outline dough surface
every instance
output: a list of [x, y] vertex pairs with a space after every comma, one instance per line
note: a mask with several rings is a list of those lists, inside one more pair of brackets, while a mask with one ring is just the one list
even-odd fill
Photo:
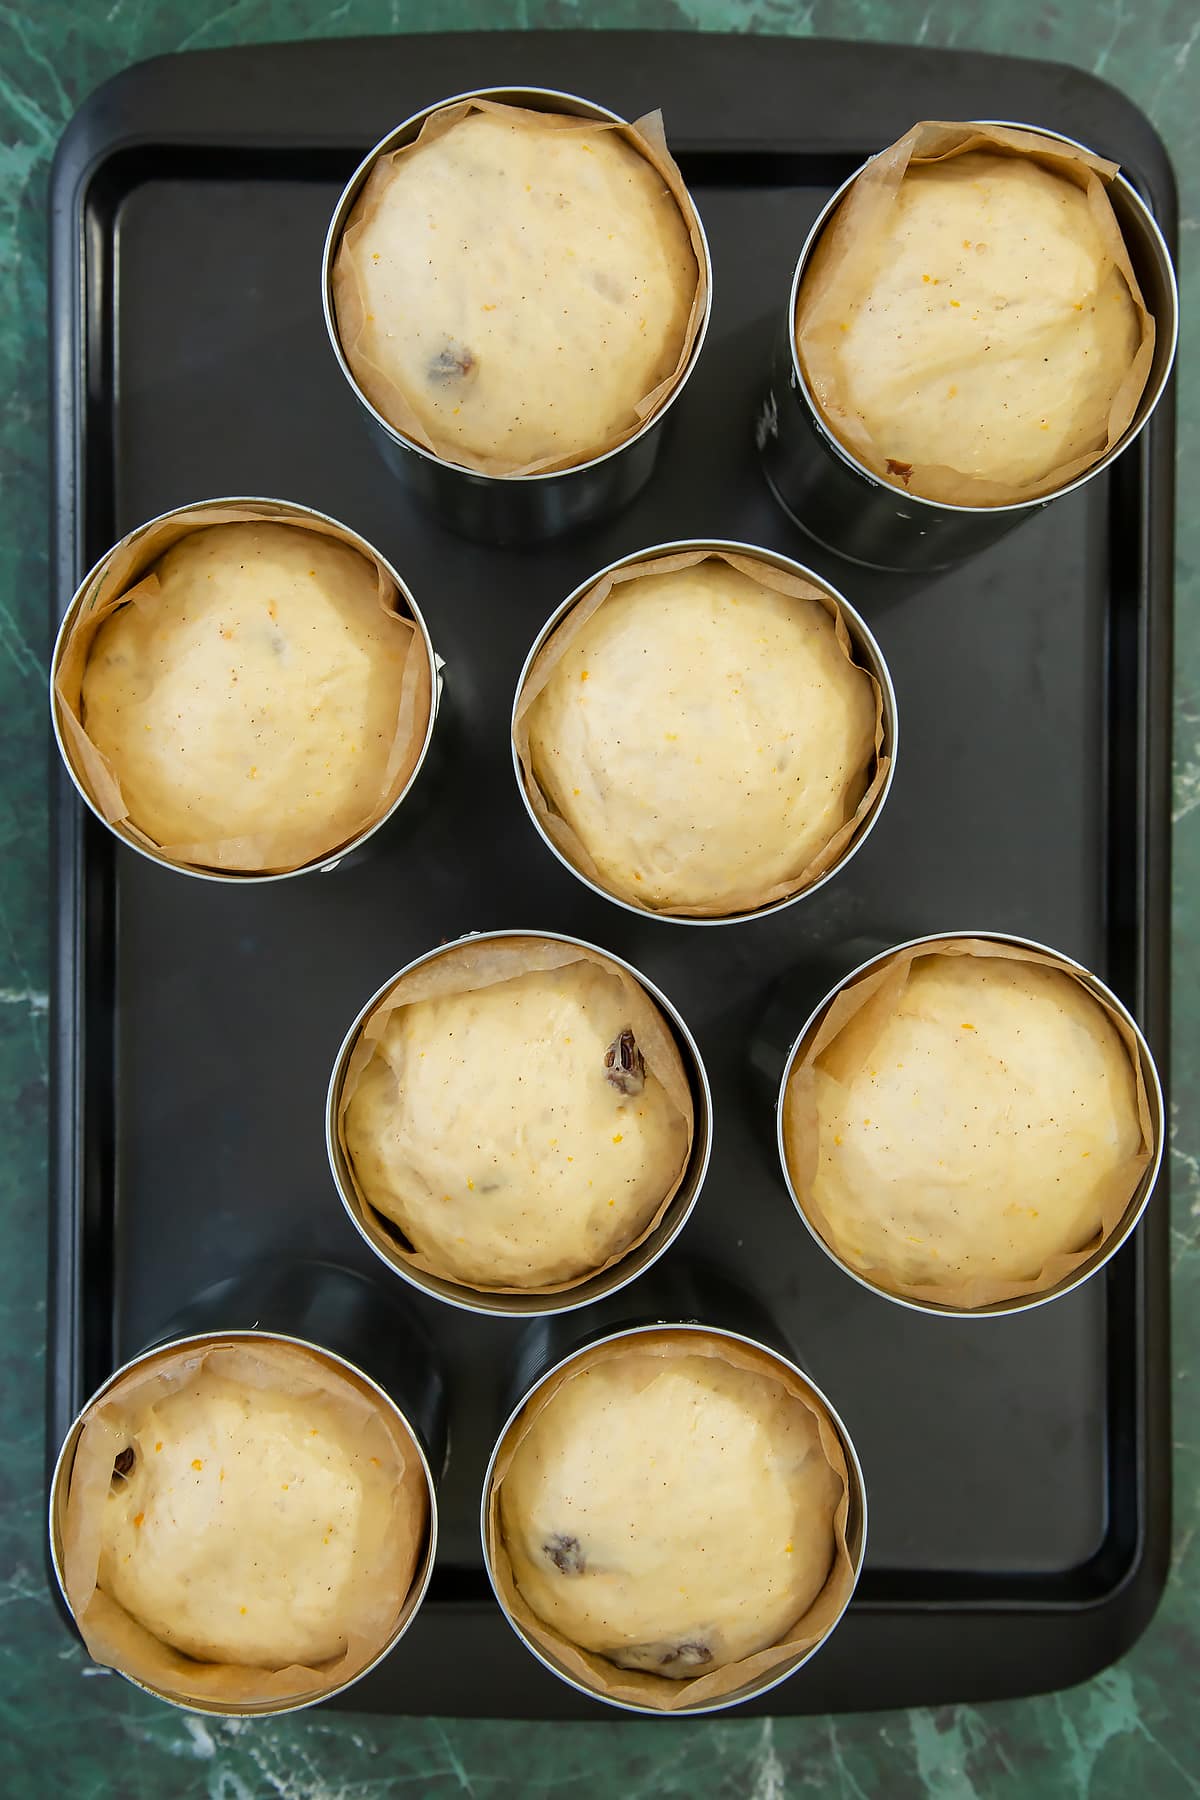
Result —
[[[1099, 1234], [1106, 1187], [1138, 1152], [1141, 1141], [1135, 1078], [1126, 1046], [1100, 1004], [1069, 974], [1047, 967], [970, 955], [929, 955], [915, 959], [896, 1007], [868, 1002], [816, 1061], [817, 1159], [811, 1197], [832, 1247], [847, 1263], [887, 1285], [951, 1287], [975, 1280], [1034, 1281], [1050, 1257], [1084, 1249]], [[784, 1138], [790, 1168], [803, 1166], [800, 1116], [788, 1098]]]
[[312, 531], [278, 524], [236, 523], [203, 528], [180, 540], [157, 563], [158, 597], [121, 606], [99, 629], [83, 674], [81, 707], [83, 727], [117, 775], [132, 823], [165, 849], [247, 840], [245, 867], [254, 869], [256, 841], [292, 851], [287, 861], [297, 865], [337, 849], [366, 825], [385, 798], [407, 657], [419, 653], [411, 626], [382, 609], [374, 565], [348, 546]]
[[623, 1666], [683, 1680], [745, 1657], [780, 1640], [810, 1606], [826, 1581], [835, 1557], [834, 1518], [842, 1484], [824, 1455], [812, 1412], [771, 1379], [702, 1355], [666, 1359], [631, 1351], [567, 1380], [544, 1408], [519, 1446], [500, 1488], [501, 1528], [519, 1590], [533, 1613], [572, 1642]]
[[594, 963], [580, 960], [556, 969], [527, 973], [466, 993], [424, 999], [395, 1008], [345, 1110], [344, 1138], [361, 1191], [374, 1208], [398, 1225], [429, 1267], [445, 1277], [484, 1287], [539, 1287], [570, 1281], [601, 1267], [642, 1234], [683, 1171], [688, 1149], [688, 1124], [650, 1068], [618, 1086], [605, 1059], [631, 1021], [622, 982]]
[[470, 114], [427, 142], [378, 164], [351, 216], [335, 266], [334, 293], [342, 348], [361, 391], [399, 431], [422, 433], [436, 453], [452, 461], [483, 462], [496, 474], [535, 464], [584, 462], [638, 429], [640, 403], [675, 371], [684, 345], [699, 274], [685, 218], [658, 169], [614, 130], [540, 126], [488, 111]]
[[105, 1505], [98, 1586], [158, 1639], [201, 1661], [274, 1669], [322, 1663], [346, 1650], [346, 1621], [379, 1603], [374, 1588], [384, 1578], [395, 1580], [397, 1611], [411, 1582], [419, 1544], [398, 1544], [393, 1535], [394, 1475], [357, 1447], [328, 1400], [244, 1387], [202, 1368], [186, 1386], [141, 1410], [128, 1437], [134, 1460], [125, 1478], [115, 1477]]
[[718, 913], [752, 909], [796, 879], [856, 812], [873, 768], [876, 701], [868, 674], [848, 660], [837, 641], [834, 622], [819, 601], [775, 593], [724, 562], [711, 559], [671, 573], [640, 575], [616, 586], [570, 643], [527, 713], [532, 772], [546, 799], [591, 857], [603, 886], [621, 898], [651, 909], [686, 908]]
[[[923, 493], [922, 468], [931, 465], [1018, 488], [1105, 447], [1113, 400], [1130, 371], [1141, 337], [1140, 315], [1083, 190], [1029, 160], [970, 151], [938, 163], [910, 166], [883, 221], [872, 278], [847, 308], [843, 333], [833, 349], [840, 410], [861, 418], [881, 457], [914, 467], [909, 490]], [[826, 416], [837, 433], [837, 412]]]

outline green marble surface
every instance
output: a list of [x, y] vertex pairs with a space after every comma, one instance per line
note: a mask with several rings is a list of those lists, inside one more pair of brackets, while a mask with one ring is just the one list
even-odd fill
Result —
[[794, 1794], [883, 1800], [1145, 1796], [1157, 1800], [1200, 1793], [1200, 1396], [1200, 529], [1190, 476], [1200, 447], [1200, 332], [1185, 312], [1181, 381], [1178, 639], [1175, 703], [1174, 1047], [1170, 1162], [1174, 1291], [1175, 1535], [1172, 1576], [1155, 1623], [1125, 1659], [1084, 1688], [1024, 1702], [809, 1720], [699, 1722], [666, 1730], [641, 1721], [567, 1726], [354, 1718], [318, 1712], [256, 1723], [201, 1721], [158, 1706], [117, 1679], [92, 1672], [53, 1614], [43, 1578], [42, 1415], [48, 930], [44, 694], [46, 639], [45, 205], [48, 168], [59, 134], [87, 94], [119, 68], [158, 53], [291, 38], [482, 27], [644, 27], [838, 36], [1030, 53], [1087, 67], [1123, 88], [1156, 122], [1180, 174], [1182, 278], [1190, 294], [1200, 257], [1200, 14], [1191, 0], [703, 0], [444, 0], [435, 12], [415, 0], [236, 0], [201, 8], [186, 0], [37, 0], [0, 7], [0, 1098], [5, 1151], [0, 1167], [0, 1791], [15, 1800], [93, 1796], [210, 1796], [212, 1800], [373, 1800], [386, 1795], [552, 1795], [772, 1799]]

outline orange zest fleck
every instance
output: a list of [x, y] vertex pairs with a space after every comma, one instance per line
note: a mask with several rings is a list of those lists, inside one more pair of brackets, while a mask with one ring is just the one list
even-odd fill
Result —
[[191, 1465], [194, 1470], [199, 1471], [203, 1469], [204, 1464], [202, 1459], [197, 1458], [192, 1460]]
[[140, 1512], [135, 1515], [133, 1522], [134, 1527], [140, 1529], [143, 1523], [145, 1517], [144, 1512]]

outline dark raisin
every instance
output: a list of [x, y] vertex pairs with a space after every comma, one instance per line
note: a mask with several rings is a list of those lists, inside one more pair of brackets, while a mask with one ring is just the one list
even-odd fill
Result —
[[907, 487], [913, 471], [913, 464], [888, 457], [887, 462], [887, 473], [894, 475], [898, 475]]
[[712, 1660], [712, 1652], [706, 1644], [694, 1642], [684, 1642], [670, 1649], [659, 1660], [659, 1667], [667, 1667], [677, 1664], [697, 1667], [705, 1665]]
[[604, 1062], [606, 1078], [619, 1092], [628, 1097], [639, 1094], [645, 1086], [645, 1069], [644, 1060], [631, 1029], [625, 1028], [605, 1051]]
[[577, 1537], [563, 1534], [556, 1534], [543, 1544], [543, 1552], [559, 1571], [565, 1575], [580, 1575], [586, 1567], [584, 1555]]
[[469, 349], [452, 340], [429, 360], [428, 375], [431, 381], [444, 384], [464, 379], [473, 373], [476, 367], [476, 358]]
[[113, 1471], [114, 1476], [127, 1477], [132, 1469], [136, 1459], [133, 1447], [128, 1447], [117, 1455], [114, 1462]]

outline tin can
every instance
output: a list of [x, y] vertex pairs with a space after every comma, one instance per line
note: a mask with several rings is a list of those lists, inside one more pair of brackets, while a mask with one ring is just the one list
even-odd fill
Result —
[[[516, 1317], [575, 1311], [627, 1286], [658, 1260], [681, 1232], [696, 1204], [709, 1164], [712, 1142], [712, 1099], [707, 1073], [697, 1044], [687, 1024], [667, 996], [643, 974], [615, 953], [562, 933], [524, 929], [467, 934], [414, 959], [382, 985], [362, 1008], [339, 1048], [328, 1090], [326, 1109], [326, 1144], [333, 1181], [349, 1218], [365, 1242], [392, 1271], [422, 1291], [463, 1310], [483, 1314]], [[402, 1253], [405, 1243], [397, 1227], [361, 1200], [339, 1131], [342, 1092], [349, 1061], [365, 1024], [396, 983], [413, 971], [465, 945], [530, 937], [575, 946], [614, 965], [638, 983], [658, 1008], [670, 1028], [686, 1071], [693, 1107], [693, 1142], [684, 1175], [662, 1218], [650, 1234], [607, 1269], [559, 1293], [486, 1292], [413, 1266]]]
[[629, 123], [607, 108], [572, 94], [551, 89], [503, 87], [473, 90], [442, 99], [406, 119], [372, 149], [349, 180], [335, 208], [325, 242], [322, 269], [322, 305], [330, 346], [383, 460], [424, 511], [463, 536], [494, 545], [529, 545], [560, 535], [616, 511], [631, 501], [649, 479], [661, 446], [665, 420], [699, 360], [711, 315], [712, 265], [703, 225], [693, 203], [686, 220], [702, 250], [707, 298], [688, 362], [665, 401], [631, 436], [602, 455], [562, 470], [511, 476], [486, 475], [444, 459], [402, 434], [368, 401], [355, 380], [340, 342], [333, 297], [333, 271], [341, 236], [358, 197], [377, 160], [413, 142], [432, 113], [477, 97], [522, 108], [618, 124]]
[[117, 1369], [80, 1410], [66, 1437], [52, 1472], [49, 1506], [49, 1555], [64, 1605], [70, 1611], [63, 1561], [63, 1529], [77, 1444], [89, 1416], [119, 1381], [169, 1350], [201, 1349], [214, 1343], [279, 1344], [297, 1347], [335, 1367], [371, 1394], [400, 1427], [422, 1470], [428, 1498], [428, 1530], [409, 1592], [386, 1643], [369, 1662], [344, 1681], [316, 1693], [264, 1704], [225, 1704], [199, 1698], [182, 1699], [118, 1670], [129, 1683], [186, 1712], [261, 1717], [301, 1710], [344, 1692], [373, 1671], [397, 1645], [420, 1610], [433, 1572], [438, 1534], [436, 1485], [447, 1455], [446, 1403], [442, 1380], [430, 1343], [414, 1320], [377, 1282], [330, 1263], [268, 1263], [211, 1286], [176, 1317], [159, 1338]]
[[[1129, 181], [1118, 173], [1107, 191], [1156, 327], [1153, 362], [1141, 400], [1126, 433], [1096, 463], [1059, 490], [1030, 500], [997, 506], [948, 505], [899, 489], [871, 472], [837, 439], [824, 420], [809, 389], [796, 344], [795, 322], [801, 282], [819, 240], [866, 163], [835, 192], [819, 215], [801, 250], [774, 348], [769, 385], [755, 422], [755, 438], [767, 483], [784, 512], [813, 540], [848, 560], [872, 568], [920, 573], [944, 569], [982, 550], [1029, 517], [1100, 475], [1139, 435], [1152, 416], [1172, 371], [1178, 338], [1178, 291], [1170, 254], [1155, 217]], [[1011, 125], [1084, 150], [1077, 141], [1043, 126]]]
[[[89, 571], [70, 602], [58, 630], [50, 667], [50, 710], [53, 732], [64, 766], [81, 799], [101, 824], [124, 844], [158, 866], [198, 880], [238, 884], [275, 882], [315, 873], [331, 873], [359, 856], [365, 846], [395, 815], [414, 786], [430, 752], [441, 694], [443, 661], [435, 653], [423, 616], [408, 586], [386, 558], [357, 532], [315, 509], [296, 502], [260, 497], [221, 497], [172, 508], [126, 533]], [[66, 643], [80, 615], [91, 602], [117, 555], [135, 548], [141, 539], [180, 514], [198, 515], [195, 530], [203, 529], [205, 513], [221, 514], [232, 509], [249, 512], [259, 522], [284, 524], [313, 519], [337, 532], [369, 560], [382, 566], [396, 587], [416, 634], [415, 650], [428, 663], [430, 700], [429, 716], [417, 758], [405, 784], [382, 817], [343, 846], [296, 869], [276, 872], [244, 872], [187, 866], [163, 857], [131, 833], [125, 821], [109, 822], [86, 787], [63, 725], [57, 682]]]
[[[835, 1618], [819, 1641], [786, 1662], [716, 1700], [673, 1709], [670, 1716], [693, 1717], [726, 1710], [769, 1692], [807, 1663], [829, 1639], [853, 1598], [865, 1557], [867, 1534], [867, 1497], [862, 1468], [849, 1431], [827, 1397], [782, 1345], [782, 1333], [764, 1317], [762, 1308], [712, 1270], [691, 1263], [675, 1264], [651, 1277], [650, 1292], [660, 1316], [618, 1326], [600, 1324], [580, 1336], [578, 1322], [560, 1319], [539, 1320], [523, 1334], [514, 1371], [514, 1403], [499, 1432], [484, 1480], [481, 1507], [481, 1539], [488, 1578], [506, 1620], [525, 1647], [545, 1668], [578, 1692], [608, 1707], [643, 1716], [663, 1717], [661, 1709], [612, 1698], [583, 1683], [545, 1647], [533, 1641], [507, 1607], [495, 1571], [491, 1508], [494, 1470], [512, 1427], [539, 1390], [583, 1353], [608, 1344], [667, 1332], [721, 1338], [757, 1351], [800, 1380], [828, 1416], [844, 1454], [849, 1491], [846, 1542], [852, 1573], [849, 1588]], [[702, 1317], [678, 1317], [678, 1309], [700, 1309]]]
[[[1010, 934], [987, 931], [955, 930], [927, 934], [874, 952], [835, 983], [811, 1012], [792, 1044], [778, 1084], [775, 1106], [775, 1132], [778, 1161], [788, 1193], [809, 1234], [836, 1266], [867, 1290], [909, 1310], [934, 1316], [976, 1320], [1029, 1311], [1069, 1294], [1102, 1269], [1133, 1233], [1155, 1189], [1164, 1154], [1165, 1124], [1163, 1092], [1155, 1061], [1141, 1028], [1128, 1009], [1098, 977], [1067, 955], [1037, 941]], [[1153, 1147], [1151, 1157], [1117, 1226], [1079, 1267], [1042, 1292], [972, 1308], [943, 1305], [896, 1294], [872, 1281], [844, 1260], [817, 1230], [803, 1208], [789, 1170], [784, 1141], [784, 1098], [796, 1060], [837, 997], [880, 963], [899, 954], [947, 939], [975, 939], [1020, 948], [1058, 961], [1127, 1026], [1135, 1042], [1150, 1112]], [[770, 1065], [771, 1050], [764, 1038], [763, 1074]]]
[[[879, 645], [863, 617], [825, 577], [770, 548], [715, 538], [675, 540], [628, 553], [587, 577], [551, 614], [532, 644], [516, 684], [510, 733], [514, 771], [521, 799], [538, 836], [559, 862], [594, 893], [638, 917], [691, 926], [722, 926], [762, 918], [807, 899], [843, 870], [867, 839], [881, 815], [894, 779], [898, 746], [898, 718], [896, 696], [891, 674]], [[883, 733], [879, 756], [888, 760], [884, 779], [867, 817], [834, 865], [798, 892], [751, 911], [703, 917], [644, 909], [599, 885], [572, 864], [546, 832], [531, 803], [516, 747], [517, 711], [528, 676], [544, 645], [578, 602], [603, 578], [626, 566], [690, 551], [725, 553], [753, 559], [819, 587], [835, 601], [841, 611], [858, 663], [874, 677], [881, 693]]]

